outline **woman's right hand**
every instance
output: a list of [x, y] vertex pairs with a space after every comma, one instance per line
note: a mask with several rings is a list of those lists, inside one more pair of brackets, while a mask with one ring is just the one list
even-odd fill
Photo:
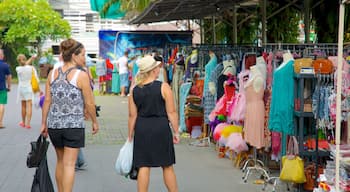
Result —
[[174, 144], [178, 144], [180, 141], [180, 135], [176, 134], [174, 134], [173, 137], [173, 142]]
[[92, 123], [92, 133], [93, 135], [97, 133], [99, 129], [99, 126], [97, 122], [93, 122], [95, 123]]
[[42, 136], [43, 135], [46, 139], [48, 136], [48, 129], [46, 125], [47, 124], [42, 124], [40, 132]]

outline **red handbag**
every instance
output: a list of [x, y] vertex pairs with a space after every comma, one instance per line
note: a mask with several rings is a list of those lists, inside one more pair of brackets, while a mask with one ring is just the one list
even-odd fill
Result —
[[317, 73], [325, 74], [329, 74], [333, 72], [333, 65], [331, 61], [327, 59], [317, 59], [313, 61], [313, 65], [314, 71], [317, 75]]

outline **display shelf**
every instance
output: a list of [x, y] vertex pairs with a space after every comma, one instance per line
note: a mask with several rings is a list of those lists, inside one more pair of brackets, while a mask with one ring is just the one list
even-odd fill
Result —
[[[330, 151], [320, 150], [318, 150], [318, 152], [314, 150], [306, 150], [299, 153], [300, 156], [312, 157], [318, 155], [318, 157], [326, 157], [330, 156]], [[319, 154], [316, 154], [317, 153]]]
[[301, 79], [302, 78], [307, 79], [312, 78], [316, 78], [315, 75], [316, 74], [296, 74], [295, 72], [294, 77], [294, 78]]
[[[311, 86], [311, 90], [314, 90], [316, 86], [316, 76], [313, 74], [294, 74], [294, 96], [295, 104], [298, 104], [298, 106], [295, 106], [297, 110], [294, 111], [294, 116], [295, 134], [298, 139], [299, 150], [299, 154], [302, 158], [310, 160], [315, 162], [316, 164], [315, 178], [316, 178], [318, 166], [319, 166], [319, 157], [330, 157], [330, 151], [322, 150], [318, 148], [318, 143], [316, 125], [316, 120], [313, 112], [305, 112], [298, 109], [304, 109], [305, 101], [304, 94], [305, 84], [310, 82]], [[316, 144], [315, 149], [309, 150], [304, 148], [304, 143], [308, 138], [313, 138], [316, 140]], [[309, 132], [305, 132], [306, 129]]]
[[298, 117], [314, 117], [314, 114], [311, 112], [306, 112], [298, 111], [294, 111], [294, 115]]

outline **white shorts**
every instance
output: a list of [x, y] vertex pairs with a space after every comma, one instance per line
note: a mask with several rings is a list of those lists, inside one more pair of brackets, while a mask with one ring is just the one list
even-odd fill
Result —
[[22, 101], [32, 100], [34, 95], [32, 94], [34, 94], [32, 90], [32, 87], [20, 87], [19, 90], [19, 100]]

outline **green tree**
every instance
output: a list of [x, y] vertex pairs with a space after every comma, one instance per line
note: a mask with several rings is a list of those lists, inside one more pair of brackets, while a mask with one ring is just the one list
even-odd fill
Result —
[[126, 13], [126, 17], [129, 18], [141, 13], [142, 11], [148, 7], [150, 3], [155, 1], [157, 0], [108, 0], [105, 4], [102, 10], [102, 12], [101, 14], [103, 15], [107, 13], [109, 9], [113, 4], [120, 3], [120, 7], [121, 11], [125, 11]]
[[[42, 51], [41, 49], [44, 41], [48, 39], [56, 40], [69, 37], [71, 29], [68, 21], [62, 19], [60, 14], [52, 9], [46, 0], [39, 0], [35, 1], [29, 0], [0, 0], [0, 8], [1, 12], [0, 17], [0, 38], [0, 47], [10, 49], [12, 60], [7, 62], [13, 64], [16, 60], [12, 58], [21, 53], [29, 54], [28, 46], [34, 46], [38, 55], [40, 56]], [[9, 56], [6, 57], [10, 59]]]

